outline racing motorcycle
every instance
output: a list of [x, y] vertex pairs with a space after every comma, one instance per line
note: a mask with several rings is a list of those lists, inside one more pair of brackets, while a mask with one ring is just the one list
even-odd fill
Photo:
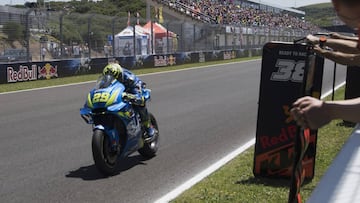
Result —
[[[149, 159], [155, 156], [158, 149], [159, 137], [159, 131], [156, 119], [153, 114], [149, 113], [151, 123], [156, 130], [155, 135], [149, 140], [145, 139], [146, 130], [142, 127], [140, 115], [132, 106], [131, 100], [123, 99], [122, 94], [125, 90], [125, 86], [117, 80], [111, 75], [101, 75], [97, 81], [95, 88], [91, 90], [87, 97], [84, 107], [80, 109], [80, 114], [87, 124], [92, 124], [93, 133], [92, 138], [92, 153], [95, 164], [99, 171], [105, 175], [111, 175], [115, 173], [120, 158], [124, 158], [137, 151], [145, 158]], [[145, 100], [149, 100], [151, 91], [150, 89], [143, 88], [143, 95]]]

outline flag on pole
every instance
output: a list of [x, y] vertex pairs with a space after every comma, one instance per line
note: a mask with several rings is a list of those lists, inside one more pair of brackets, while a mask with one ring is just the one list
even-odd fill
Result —
[[158, 9], [159, 15], [158, 14], [159, 19], [158, 19], [160, 24], [164, 23], [163, 14], [163, 7], [159, 7]]
[[136, 14], [137, 18], [137, 25], [141, 24], [140, 23], [139, 20], [140, 20], [139, 17], [140, 19], [140, 15], [138, 11]]
[[130, 26], [130, 16], [131, 14], [129, 10], [128, 13], [128, 18], [127, 25]]
[[157, 19], [158, 21], [159, 17], [159, 9], [156, 7], [154, 7], [155, 15], [155, 19]]

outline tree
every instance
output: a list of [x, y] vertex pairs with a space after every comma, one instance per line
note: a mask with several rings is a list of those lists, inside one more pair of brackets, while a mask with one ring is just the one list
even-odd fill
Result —
[[20, 24], [16, 22], [12, 22], [10, 21], [5, 24], [3, 28], [3, 32], [8, 36], [8, 39], [11, 43], [15, 41], [16, 40], [22, 41], [24, 38], [23, 31], [24, 33], [24, 28]]

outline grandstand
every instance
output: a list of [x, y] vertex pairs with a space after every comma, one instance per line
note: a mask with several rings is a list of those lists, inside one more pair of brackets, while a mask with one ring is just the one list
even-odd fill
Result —
[[305, 12], [295, 9], [272, 5], [259, 3], [251, 0], [186, 0], [147, 0], [148, 13], [150, 13], [150, 7], [158, 8], [162, 8], [162, 15], [159, 19], [166, 27], [179, 35], [180, 48], [184, 50], [189, 50], [196, 48], [202, 50], [206, 49], [211, 42], [214, 48], [227, 49], [234, 49], [234, 47], [246, 48], [261, 48], [263, 44], [269, 41], [292, 41], [295, 37], [305, 36], [310, 33], [319, 32], [319, 28], [305, 21]]
[[[219, 3], [219, 1], [207, 0], [152, 0], [180, 13], [184, 14], [194, 20], [200, 21], [204, 23], [227, 25], [246, 26], [266, 26], [274, 28], [289, 28], [311, 30], [316, 28], [316, 27], [304, 21], [305, 12], [299, 10], [268, 4], [259, 3], [253, 0], [225, 0]], [[167, 13], [171, 15], [171, 11]]]

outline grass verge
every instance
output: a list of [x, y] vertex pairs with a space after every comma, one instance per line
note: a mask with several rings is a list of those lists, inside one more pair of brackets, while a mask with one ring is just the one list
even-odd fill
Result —
[[[190, 189], [186, 191], [171, 203], [196, 203], [204, 202], [208, 203], [212, 202], [231, 203], [246, 203], [250, 202], [263, 203], [272, 203], [287, 202], [290, 182], [289, 180], [277, 179], [255, 178], [252, 171], [253, 161], [254, 147], [252, 147], [205, 179], [200, 182]], [[304, 203], [309, 198], [312, 192], [323, 175], [352, 132], [353, 127], [348, 127], [343, 124], [342, 120], [335, 120], [318, 131], [317, 152], [315, 166], [315, 175], [313, 179], [302, 186], [301, 191], [302, 198]], [[345, 90], [344, 87], [337, 90], [335, 100], [343, 99]]]
[[[92, 81], [96, 80], [100, 74], [91, 74], [89, 75], [84, 75], [76, 76], [61, 78], [46, 80], [31, 81], [14, 83], [6, 84], [0, 84], [0, 92], [8, 92], [28, 89], [32, 89], [36, 88], [52, 86], [68, 84], [81, 82]], [[213, 65], [229, 63], [244, 61], [256, 59], [260, 59], [260, 57], [251, 57], [249, 58], [239, 58], [230, 60], [222, 61], [216, 61], [200, 63], [192, 64], [188, 64], [172, 66], [155, 68], [134, 69], [132, 70], [136, 75], [158, 72], [176, 70], [191, 68], [196, 67]]]

